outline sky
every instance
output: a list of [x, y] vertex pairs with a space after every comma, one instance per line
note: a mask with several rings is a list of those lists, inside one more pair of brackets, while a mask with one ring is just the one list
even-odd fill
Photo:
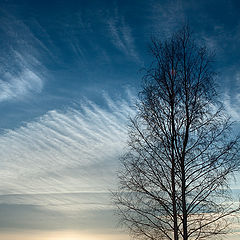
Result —
[[[128, 118], [134, 115], [134, 103], [138, 92], [141, 88], [142, 68], [150, 65], [151, 59], [148, 48], [151, 37], [156, 36], [161, 39], [165, 39], [187, 22], [190, 26], [196, 39], [205, 42], [209, 49], [216, 54], [215, 70], [218, 74], [217, 81], [222, 100], [227, 111], [236, 122], [240, 119], [240, 2], [228, 0], [185, 1], [181, 0], [160, 1], [154, 0], [104, 0], [79, 1], [69, 0], [34, 1], [26, 0], [0, 0], [0, 156], [0, 239], [7, 240], [97, 240], [129, 240], [127, 232], [119, 228], [109, 192], [116, 186], [116, 171], [119, 165], [119, 156], [126, 150]], [[239, 226], [235, 226], [236, 232], [229, 239], [239, 239]], [[240, 189], [240, 183], [237, 178], [234, 188]]]

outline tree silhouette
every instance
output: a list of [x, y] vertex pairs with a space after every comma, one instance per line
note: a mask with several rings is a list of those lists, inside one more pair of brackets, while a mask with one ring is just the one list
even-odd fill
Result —
[[212, 68], [213, 56], [205, 46], [199, 46], [193, 38], [190, 29], [186, 26], [163, 42], [154, 38], [151, 43], [151, 53], [154, 59], [151, 67], [145, 70], [143, 90], [139, 93], [139, 99], [136, 105], [137, 112], [135, 118], [131, 119], [129, 134], [128, 151], [121, 159], [122, 167], [119, 173], [119, 187], [114, 197], [121, 223], [127, 226], [134, 236], [153, 240], [160, 239], [178, 240], [197, 239], [210, 239], [228, 232], [228, 216], [239, 211], [239, 207], [233, 205], [229, 193], [229, 181], [239, 168], [238, 137], [234, 137], [232, 131], [232, 123], [218, 100], [218, 95], [216, 89], [216, 75]]

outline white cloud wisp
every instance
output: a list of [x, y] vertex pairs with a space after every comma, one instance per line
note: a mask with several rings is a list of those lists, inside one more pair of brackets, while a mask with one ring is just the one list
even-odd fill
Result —
[[5, 40], [0, 48], [1, 53], [0, 60], [0, 102], [8, 100], [17, 100], [34, 93], [40, 93], [42, 90], [44, 82], [44, 76], [46, 71], [40, 61], [40, 51], [46, 51], [46, 48], [40, 40], [36, 38], [29, 28], [20, 20], [7, 13], [0, 9], [1, 16], [0, 37]]
[[[103, 109], [92, 102], [86, 100], [77, 110], [72, 108], [62, 112], [54, 110], [47, 113], [36, 121], [28, 123], [16, 130], [9, 130], [0, 136], [0, 153], [1, 157], [0, 170], [0, 203], [24, 204], [35, 204], [52, 208], [63, 209], [63, 206], [68, 206], [72, 209], [79, 208], [79, 204], [83, 207], [78, 194], [85, 192], [102, 192], [106, 191], [114, 185], [115, 173], [118, 163], [118, 157], [122, 154], [126, 141], [127, 132], [126, 125], [129, 116], [134, 112], [126, 101], [122, 100], [115, 102], [108, 98], [106, 98], [107, 107]], [[85, 200], [90, 204], [84, 204], [88, 207], [96, 206], [90, 201]], [[100, 199], [98, 205], [105, 201]]]

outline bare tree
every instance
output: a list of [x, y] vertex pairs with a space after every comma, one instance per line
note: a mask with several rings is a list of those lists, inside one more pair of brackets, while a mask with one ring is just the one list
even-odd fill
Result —
[[216, 75], [212, 66], [212, 56], [205, 46], [199, 46], [193, 38], [188, 27], [184, 27], [164, 42], [153, 39], [151, 45], [151, 53], [154, 59], [151, 67], [145, 70], [143, 90], [139, 93], [139, 100], [136, 105], [137, 113], [135, 117], [131, 122], [129, 133], [129, 150], [122, 158], [122, 168], [119, 174], [119, 188], [114, 196], [121, 222], [129, 228], [132, 234], [137, 237], [155, 240], [162, 239], [176, 240], [181, 239], [186, 240], [195, 239], [213, 239], [227, 232], [229, 222], [227, 217], [239, 211], [239, 207], [233, 205], [229, 193], [229, 180], [239, 168], [238, 138], [234, 137], [231, 129], [232, 123], [219, 102], [215, 84]]

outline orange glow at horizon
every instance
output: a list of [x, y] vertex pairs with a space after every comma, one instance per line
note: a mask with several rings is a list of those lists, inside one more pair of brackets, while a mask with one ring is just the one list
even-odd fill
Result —
[[126, 240], [130, 239], [126, 234], [122, 234], [118, 233], [114, 234], [101, 234], [95, 233], [91, 234], [91, 232], [88, 233], [84, 231], [85, 232], [65, 231], [59, 231], [49, 232], [43, 231], [45, 232], [37, 231], [20, 231], [22, 232], [11, 233], [7, 232], [3, 233], [0, 233], [0, 239], [9, 240], [61, 240]]
[[[84, 232], [72, 231], [48, 231], [50, 232], [42, 231], [22, 231], [20, 232], [13, 233], [7, 232], [3, 233], [5, 232], [0, 233], [0, 239], [9, 240], [130, 240], [130, 238], [127, 234], [121, 233], [111, 233], [107, 234], [99, 233], [93, 233], [85, 231]], [[227, 236], [229, 240], [239, 240], [240, 238], [240, 232], [235, 232], [235, 233], [228, 235]]]

